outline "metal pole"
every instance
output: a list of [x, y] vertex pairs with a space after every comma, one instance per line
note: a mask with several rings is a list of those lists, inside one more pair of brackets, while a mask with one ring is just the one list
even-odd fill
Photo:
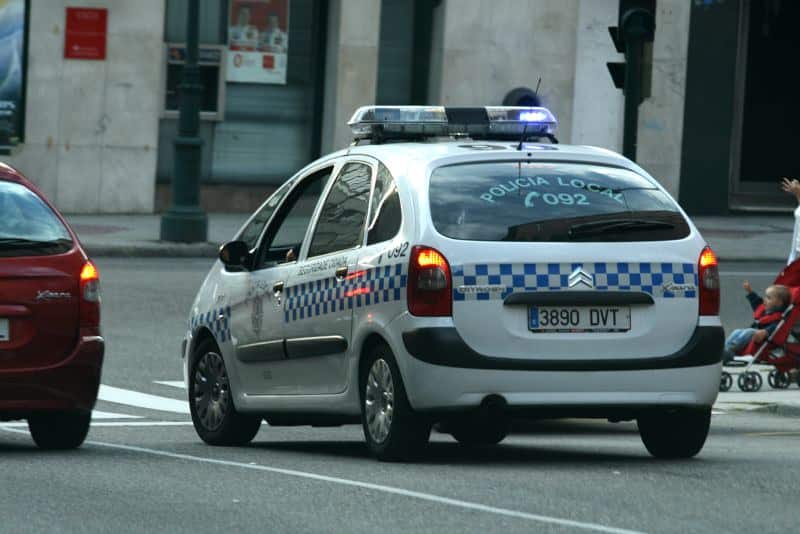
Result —
[[637, 149], [638, 109], [642, 100], [641, 96], [642, 90], [641, 84], [643, 41], [641, 35], [631, 35], [626, 41], [626, 63], [624, 89], [625, 93], [624, 106], [623, 152], [623, 156], [635, 162]]
[[207, 216], [199, 205], [199, 183], [203, 142], [199, 135], [199, 118], [200, 102], [203, 89], [198, 64], [199, 0], [188, 0], [188, 9], [186, 49], [186, 59], [179, 88], [180, 92], [179, 107], [179, 130], [174, 142], [175, 153], [171, 205], [161, 218], [161, 240], [181, 242], [207, 242]]

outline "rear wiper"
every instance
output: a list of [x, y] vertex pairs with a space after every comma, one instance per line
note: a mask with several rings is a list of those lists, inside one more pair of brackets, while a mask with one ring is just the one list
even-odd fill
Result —
[[26, 239], [27, 238], [0, 238], [0, 248], [46, 248], [58, 246], [63, 246], [69, 243], [69, 241], [65, 239], [61, 239], [46, 241]]
[[572, 225], [568, 232], [569, 237], [577, 237], [609, 233], [616, 233], [643, 230], [668, 229], [675, 228], [675, 224], [670, 222], [641, 219], [612, 219], [606, 220]]

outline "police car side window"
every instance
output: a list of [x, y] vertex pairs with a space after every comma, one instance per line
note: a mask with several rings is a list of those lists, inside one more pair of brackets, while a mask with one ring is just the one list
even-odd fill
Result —
[[256, 246], [265, 226], [280, 203], [291, 188], [292, 182], [287, 182], [277, 190], [273, 194], [261, 207], [250, 221], [245, 227], [237, 238], [237, 240], [246, 242], [249, 250], [253, 250]]
[[399, 196], [395, 182], [390, 172], [384, 165], [379, 164], [374, 193], [371, 200], [370, 221], [368, 228], [367, 245], [378, 243], [392, 239], [399, 233], [402, 220], [401, 206]]
[[298, 186], [293, 188], [279, 208], [264, 234], [258, 256], [257, 269], [266, 268], [279, 264], [294, 261], [299, 254], [301, 245], [316, 206], [327, 181], [331, 175], [333, 168], [328, 167], [302, 179]]
[[308, 258], [340, 250], [350, 249], [359, 246], [362, 242], [371, 184], [372, 169], [368, 164], [354, 162], [345, 165], [336, 180], [322, 208], [308, 253]]

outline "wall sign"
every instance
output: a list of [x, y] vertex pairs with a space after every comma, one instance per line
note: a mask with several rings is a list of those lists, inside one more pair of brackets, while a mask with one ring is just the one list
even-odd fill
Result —
[[237, 82], [271, 84], [286, 84], [286, 75], [288, 51], [288, 33], [289, 11], [288, 0], [230, 0], [228, 36], [228, 47], [226, 75], [229, 82]]
[[25, 0], [9, 0], [0, 4], [0, 153], [8, 154], [11, 147], [17, 144], [21, 140], [24, 126], [22, 118], [24, 110], [24, 64], [26, 4]]
[[88, 8], [66, 7], [66, 29], [65, 34], [64, 57], [68, 59], [102, 60], [106, 59], [107, 16], [109, 11], [104, 8]]

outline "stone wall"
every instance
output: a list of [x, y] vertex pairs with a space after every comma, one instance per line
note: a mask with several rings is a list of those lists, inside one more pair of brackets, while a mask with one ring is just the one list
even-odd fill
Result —
[[[64, 212], [81, 213], [112, 212], [152, 212], [154, 203], [156, 152], [161, 101], [162, 50], [165, 0], [68, 0], [32, 0], [30, 14], [25, 141], [6, 161], [17, 167], [43, 189], [44, 193]], [[63, 59], [66, 5], [73, 7], [102, 7], [108, 9], [107, 55], [105, 61]]]

